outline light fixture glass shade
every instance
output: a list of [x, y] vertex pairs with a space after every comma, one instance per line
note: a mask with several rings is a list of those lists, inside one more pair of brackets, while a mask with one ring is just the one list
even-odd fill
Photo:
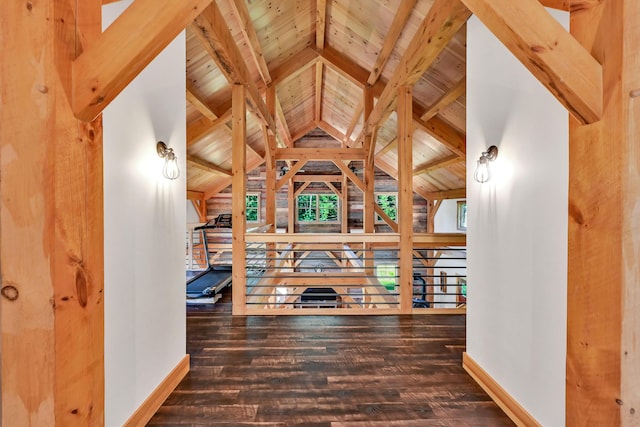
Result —
[[163, 174], [165, 178], [173, 180], [178, 178], [180, 173], [176, 157], [172, 149], [168, 149], [171, 150], [165, 157], [165, 161], [163, 169]]
[[180, 173], [177, 161], [177, 158], [172, 148], [167, 147], [166, 143], [159, 141], [156, 146], [157, 152], [160, 157], [165, 159], [163, 170], [163, 176], [168, 179], [173, 180], [177, 179]]
[[482, 156], [477, 162], [477, 166], [475, 171], [474, 178], [477, 182], [481, 183], [485, 183], [491, 179], [491, 172], [490, 167], [488, 161], [486, 157]]

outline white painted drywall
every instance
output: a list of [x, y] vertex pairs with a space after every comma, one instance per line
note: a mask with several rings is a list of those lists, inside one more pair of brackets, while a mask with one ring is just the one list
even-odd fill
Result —
[[[104, 114], [105, 314], [105, 421], [107, 426], [121, 426], [185, 355], [185, 226], [186, 222], [185, 157], [186, 144], [185, 115], [185, 39], [182, 33], [107, 107]], [[156, 153], [156, 140], [163, 140], [176, 151], [182, 173], [179, 179], [171, 182], [162, 176], [162, 161]], [[132, 1], [122, 1], [103, 6], [103, 20], [105, 26], [114, 20]]]
[[[568, 138], [568, 113], [474, 16], [468, 23], [467, 50], [467, 132], [468, 274], [467, 353], [545, 427], [562, 426], [565, 421], [566, 301], [567, 258]], [[494, 175], [490, 183], [480, 184], [472, 180], [476, 162], [482, 151], [492, 144], [499, 146], [499, 157], [491, 165]], [[552, 11], [553, 16], [568, 27], [568, 13]]]
[[457, 230], [457, 202], [466, 200], [464, 199], [452, 199], [450, 200], [443, 200], [438, 210], [434, 219], [434, 231], [438, 233], [465, 233], [465, 231]]

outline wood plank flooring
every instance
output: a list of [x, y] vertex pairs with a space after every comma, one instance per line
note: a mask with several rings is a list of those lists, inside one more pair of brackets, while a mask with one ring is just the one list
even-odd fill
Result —
[[461, 356], [465, 342], [465, 316], [297, 316], [231, 317], [229, 295], [213, 306], [190, 306], [187, 311], [187, 350], [191, 355], [191, 371], [147, 425], [154, 426], [306, 426], [311, 427], [390, 426], [509, 426], [513, 424], [461, 367]]

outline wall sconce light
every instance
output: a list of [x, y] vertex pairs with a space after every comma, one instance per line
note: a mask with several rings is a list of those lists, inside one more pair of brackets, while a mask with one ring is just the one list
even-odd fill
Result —
[[177, 162], [177, 158], [175, 154], [173, 149], [168, 147], [164, 142], [160, 141], [157, 144], [157, 152], [160, 157], [165, 159], [163, 170], [163, 174], [165, 178], [169, 179], [174, 180], [178, 178], [180, 173]]
[[486, 151], [482, 153], [477, 163], [477, 167], [474, 174], [474, 178], [477, 182], [481, 183], [485, 183], [491, 179], [491, 172], [490, 167], [488, 163], [494, 161], [497, 157], [498, 153], [498, 149], [495, 145], [491, 145]]

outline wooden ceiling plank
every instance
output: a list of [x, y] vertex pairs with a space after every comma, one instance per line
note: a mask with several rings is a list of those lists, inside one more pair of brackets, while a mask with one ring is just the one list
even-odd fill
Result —
[[415, 125], [433, 137], [455, 154], [462, 156], [466, 156], [466, 137], [453, 128], [448, 124], [437, 117], [435, 117], [426, 122], [422, 121], [416, 114], [414, 117], [414, 125]]
[[361, 160], [365, 157], [365, 153], [363, 149], [343, 148], [280, 148], [275, 150], [275, 160], [298, 160], [302, 159], [313, 160]]
[[[213, 0], [136, 0], [72, 63], [72, 108], [77, 118], [84, 121], [90, 121], [98, 115], [184, 28], [210, 4]], [[131, 39], [131, 28], [136, 29], [136, 37]]]
[[214, 1], [195, 19], [192, 28], [196, 36], [200, 41], [205, 49], [231, 84], [241, 84], [245, 86], [248, 96], [246, 101], [249, 107], [265, 124], [270, 132], [275, 134], [276, 126], [273, 118], [268, 114], [268, 110], [257, 86], [254, 82], [222, 15]]
[[418, 175], [426, 173], [436, 169], [442, 168], [450, 165], [456, 163], [464, 161], [465, 159], [456, 154], [452, 154], [452, 155], [439, 159], [424, 163], [413, 169], [413, 176]]
[[435, 0], [432, 6], [410, 43], [379, 99], [369, 119], [366, 123], [357, 140], [358, 143], [363, 143], [366, 135], [371, 135], [373, 129], [381, 124], [388, 116], [395, 107], [397, 100], [397, 88], [401, 86], [411, 86], [415, 84], [446, 46], [451, 39], [470, 17], [471, 13], [459, 0]]
[[232, 176], [232, 171], [223, 168], [210, 162], [193, 155], [187, 154], [186, 160], [190, 164], [198, 168], [217, 175], [221, 175]]
[[316, 48], [320, 50], [324, 49], [325, 43], [326, 19], [326, 0], [316, 0]]
[[456, 84], [442, 95], [438, 100], [433, 103], [421, 117], [421, 120], [426, 121], [437, 115], [466, 92], [466, 75], [456, 83]]
[[[326, 64], [361, 88], [367, 87], [367, 80], [369, 75], [369, 71], [360, 66], [343, 54], [329, 46], [325, 46], [325, 48], [320, 54], [320, 59]], [[385, 88], [385, 84], [379, 81], [370, 87], [375, 97], [379, 97]]]
[[393, 139], [388, 143], [380, 150], [376, 153], [376, 157], [380, 156], [380, 157], [397, 147], [398, 140], [397, 137]]
[[257, 67], [262, 79], [266, 86], [270, 85], [272, 80], [269, 71], [261, 46], [247, 7], [245, 0], [233, 0], [230, 2], [233, 10], [239, 21], [242, 34], [250, 49], [249, 49], [252, 57]]
[[603, 112], [603, 76], [602, 67], [593, 57], [587, 49], [583, 46], [548, 13], [538, 0], [522, 0], [515, 2], [508, 0], [461, 0], [487, 27], [556, 98], [581, 124], [591, 124], [601, 119]]
[[377, 57], [376, 62], [367, 80], [368, 85], [374, 85], [378, 80], [392, 52], [395, 47], [400, 35], [406, 24], [417, 1], [418, 0], [402, 0], [399, 5], [391, 25], [388, 30], [382, 47]]

